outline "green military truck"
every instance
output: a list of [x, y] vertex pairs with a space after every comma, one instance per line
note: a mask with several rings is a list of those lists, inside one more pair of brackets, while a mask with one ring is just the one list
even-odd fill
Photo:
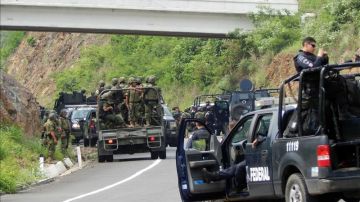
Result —
[[[156, 88], [137, 87], [131, 88], [105, 90], [99, 95], [97, 112], [98, 136], [98, 161], [103, 162], [107, 161], [110, 162], [121, 157], [120, 154], [129, 154], [150, 152], [152, 160], [159, 158], [166, 159], [166, 142], [162, 124], [163, 112], [161, 105], [161, 96], [159, 92]], [[133, 94], [136, 98], [134, 99]]]

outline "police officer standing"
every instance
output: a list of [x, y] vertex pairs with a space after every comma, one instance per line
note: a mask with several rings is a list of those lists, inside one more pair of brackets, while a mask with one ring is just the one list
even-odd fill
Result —
[[58, 144], [58, 139], [56, 135], [57, 126], [56, 119], [56, 114], [54, 113], [50, 113], [48, 119], [44, 125], [45, 132], [46, 138], [47, 136], [47, 141], [48, 155], [51, 160], [54, 160], [54, 155], [56, 148], [57, 142]]
[[306, 37], [305, 39], [304, 37], [302, 44], [302, 48], [294, 58], [295, 67], [297, 71], [297, 72], [301, 72], [303, 69], [307, 69], [322, 66], [328, 64], [329, 59], [327, 55], [327, 52], [320, 48], [318, 52], [317, 57], [314, 53], [316, 49], [316, 41], [314, 38], [310, 37]]

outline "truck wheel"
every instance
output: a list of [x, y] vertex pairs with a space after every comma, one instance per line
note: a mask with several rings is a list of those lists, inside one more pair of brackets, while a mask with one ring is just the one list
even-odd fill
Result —
[[157, 159], [158, 157], [158, 152], [151, 152], [151, 159]]
[[166, 159], [166, 150], [162, 151], [160, 151], [159, 154], [160, 159]]
[[98, 162], [101, 163], [105, 162], [106, 159], [105, 156], [98, 156]]
[[286, 202], [314, 202], [317, 200], [309, 194], [303, 177], [300, 173], [293, 173], [288, 179], [286, 184], [285, 195]]
[[106, 161], [109, 162], [113, 162], [114, 158], [113, 160], [113, 155], [110, 155], [106, 156]]

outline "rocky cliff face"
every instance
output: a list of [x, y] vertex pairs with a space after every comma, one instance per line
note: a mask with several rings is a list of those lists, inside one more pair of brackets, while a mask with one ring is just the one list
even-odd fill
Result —
[[24, 129], [25, 134], [31, 136], [39, 133], [41, 129], [40, 125], [39, 110], [39, 105], [32, 93], [13, 78], [5, 73], [3, 70], [0, 70], [0, 123], [3, 124], [4, 122], [11, 123], [16, 123]]
[[41, 105], [51, 107], [53, 103], [54, 94], [56, 90], [56, 86], [52, 76], [53, 72], [58, 72], [66, 68], [71, 68], [72, 66], [80, 56], [81, 49], [87, 46], [108, 43], [109, 39], [109, 35], [86, 34], [74, 33], [55, 33], [33, 32], [28, 32], [15, 52], [8, 60], [6, 65], [7, 73], [13, 76], [19, 82], [31, 91], [38, 100]]

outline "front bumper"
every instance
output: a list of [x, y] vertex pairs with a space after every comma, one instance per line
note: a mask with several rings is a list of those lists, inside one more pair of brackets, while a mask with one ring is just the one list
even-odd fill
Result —
[[306, 182], [307, 187], [310, 194], [316, 195], [328, 193], [339, 192], [352, 192], [360, 190], [360, 176], [348, 176], [346, 177], [340, 177], [324, 179], [307, 179]]

